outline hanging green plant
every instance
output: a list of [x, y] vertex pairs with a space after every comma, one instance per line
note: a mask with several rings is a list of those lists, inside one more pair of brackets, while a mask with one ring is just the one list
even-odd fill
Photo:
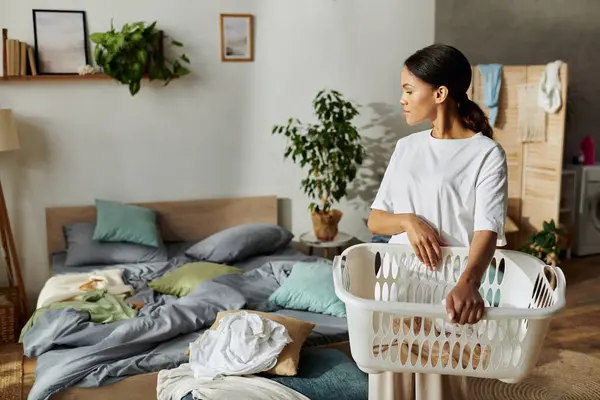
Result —
[[[94, 58], [97, 65], [102, 68], [103, 72], [123, 84], [127, 85], [132, 96], [139, 92], [142, 78], [146, 76], [151, 80], [163, 80], [166, 86], [172, 79], [186, 75], [191, 72], [183, 65], [191, 63], [184, 53], [172, 60], [164, 56], [163, 45], [164, 36], [162, 31], [156, 29], [156, 21], [147, 26], [143, 21], [124, 25], [120, 31], [115, 30], [111, 20], [111, 29], [106, 32], [93, 33], [90, 38], [96, 45], [94, 52]], [[183, 47], [182, 43], [171, 39], [172, 46]]]

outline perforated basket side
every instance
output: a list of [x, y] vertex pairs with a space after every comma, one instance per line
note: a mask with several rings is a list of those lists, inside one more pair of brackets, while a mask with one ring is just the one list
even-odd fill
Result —
[[552, 315], [564, 307], [564, 276], [559, 269], [552, 269], [556, 276], [554, 287], [544, 274], [546, 267], [539, 260], [511, 252], [498, 252], [482, 283], [482, 291], [488, 307], [484, 319], [475, 325], [453, 325], [448, 322], [444, 306], [440, 303], [466, 266], [468, 253], [466, 249], [446, 249], [444, 265], [436, 272], [426, 271], [419, 263], [415, 264], [411, 250], [401, 245], [358, 245], [348, 249], [334, 261], [334, 279], [337, 294], [346, 304], [352, 354], [360, 368], [369, 373], [385, 371], [437, 373], [486, 377], [517, 381], [527, 375], [537, 360]]

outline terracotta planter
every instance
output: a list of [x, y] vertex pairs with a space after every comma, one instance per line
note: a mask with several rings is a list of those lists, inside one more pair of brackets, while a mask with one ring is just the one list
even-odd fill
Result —
[[320, 213], [313, 212], [312, 215], [313, 231], [318, 240], [323, 241], [331, 241], [335, 238], [338, 233], [338, 224], [342, 217], [343, 213], [338, 210], [331, 210], [328, 212], [318, 212]]

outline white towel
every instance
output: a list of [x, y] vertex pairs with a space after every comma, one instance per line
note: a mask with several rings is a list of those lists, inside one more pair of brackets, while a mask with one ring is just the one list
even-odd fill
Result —
[[542, 142], [546, 141], [546, 114], [537, 104], [537, 93], [538, 87], [534, 84], [517, 85], [518, 103], [518, 131], [521, 142]]
[[194, 342], [190, 344], [190, 364], [195, 378], [213, 379], [225, 375], [247, 375], [262, 372], [273, 368], [281, 351], [292, 340], [284, 326], [254, 313], [242, 311], [225, 315], [220, 321], [216, 330], [207, 330]]
[[563, 61], [557, 60], [547, 64], [545, 69], [542, 74], [538, 88], [538, 106], [548, 113], [555, 113], [561, 108], [561, 97], [560, 68]]
[[310, 400], [309, 398], [296, 391], [270, 379], [254, 376], [243, 377], [239, 376], [228, 376], [213, 380], [195, 379], [189, 363], [185, 363], [174, 369], [159, 371], [157, 381], [157, 400], [180, 400], [191, 392], [194, 399], [211, 400], [235, 399], [254, 400]]
[[126, 285], [123, 280], [123, 269], [103, 269], [101, 270], [84, 273], [65, 274], [52, 277], [47, 281], [42, 289], [38, 298], [36, 309], [48, 306], [53, 303], [67, 300], [82, 295], [91, 290], [106, 289], [108, 293], [116, 295], [123, 294], [131, 294], [135, 291], [130, 285]]

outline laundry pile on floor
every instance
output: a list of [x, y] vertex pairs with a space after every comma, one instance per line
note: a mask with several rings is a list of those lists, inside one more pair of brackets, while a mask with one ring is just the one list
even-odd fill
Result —
[[195, 399], [218, 399], [239, 397], [250, 400], [255, 399], [267, 400], [276, 399], [305, 400], [307, 397], [275, 381], [255, 375], [274, 368], [281, 352], [292, 340], [285, 326], [256, 313], [240, 311], [227, 314], [221, 318], [216, 329], [208, 329], [195, 341], [189, 345], [189, 362], [173, 369], [160, 371], [158, 375], [157, 388], [158, 400], [179, 400], [191, 393]]

